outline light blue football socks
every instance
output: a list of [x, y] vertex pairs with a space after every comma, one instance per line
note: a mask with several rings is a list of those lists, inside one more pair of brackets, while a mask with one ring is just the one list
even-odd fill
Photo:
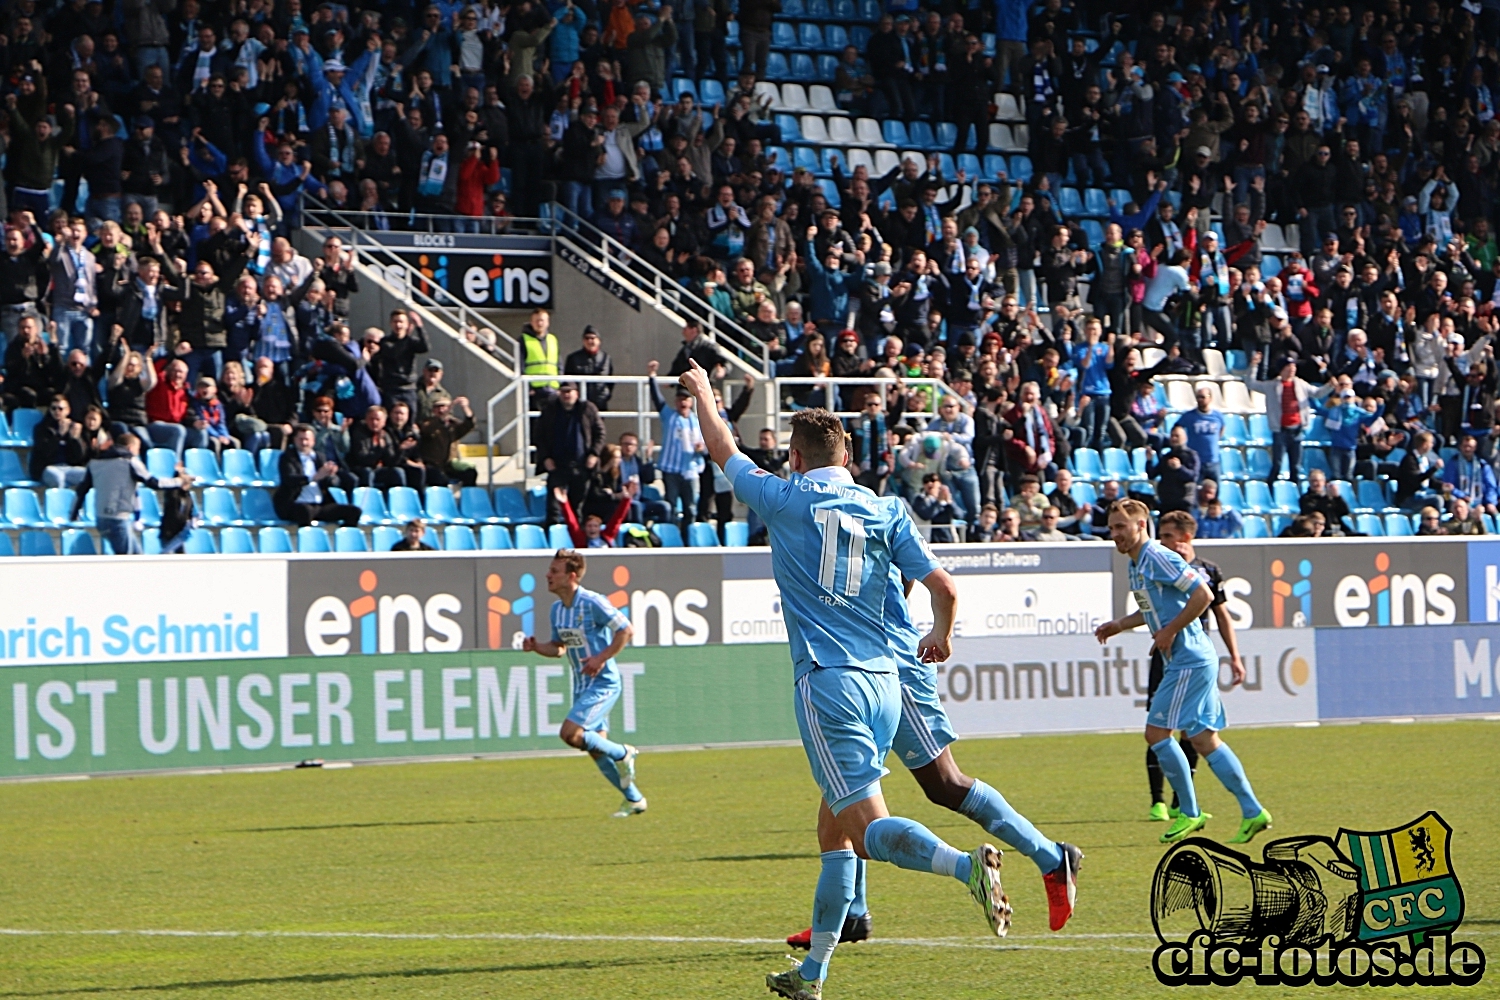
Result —
[[807, 980], [823, 980], [826, 976], [826, 967], [837, 943], [847, 914], [855, 895], [856, 873], [863, 866], [851, 848], [821, 853], [822, 866], [816, 888], [809, 954], [800, 967], [800, 975]]
[[1256, 817], [1264, 810], [1253, 791], [1251, 785], [1238, 758], [1228, 745], [1221, 742], [1219, 748], [1205, 758], [1214, 773], [1225, 787], [1235, 796], [1241, 808], [1243, 817], [1247, 819]]
[[904, 869], [951, 876], [967, 886], [972, 866], [970, 856], [946, 844], [924, 826], [912, 820], [899, 817], [886, 817], [872, 821], [866, 829], [864, 836], [866, 852], [872, 860], [885, 861]]
[[863, 859], [856, 859], [856, 873], [853, 899], [848, 909], [848, 917], [860, 917], [869, 912], [866, 896], [866, 880], [867, 862]]
[[601, 755], [593, 758], [595, 765], [610, 785], [618, 790], [622, 790], [626, 799], [631, 802], [640, 802], [644, 797], [637, 787], [633, 782], [625, 788], [621, 789], [621, 777], [615, 760], [602, 752]]
[[1014, 809], [997, 790], [976, 779], [960, 807], [959, 812], [1033, 861], [1044, 875], [1054, 871], [1062, 861], [1062, 852], [1058, 845], [1042, 835], [1032, 823]]
[[[1197, 817], [1200, 813], [1190, 767], [1186, 756], [1176, 740], [1170, 736], [1151, 746], [1162, 772], [1177, 795], [1179, 807], [1184, 816]], [[1239, 773], [1243, 781], [1243, 771]], [[1215, 774], [1219, 773], [1215, 766]]]
[[627, 755], [627, 751], [624, 745], [609, 740], [598, 732], [584, 732], [584, 749], [591, 753], [600, 753], [614, 761], [623, 760]]

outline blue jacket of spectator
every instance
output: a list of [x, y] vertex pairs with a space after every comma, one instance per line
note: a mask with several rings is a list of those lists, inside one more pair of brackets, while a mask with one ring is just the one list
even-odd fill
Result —
[[1200, 539], [1224, 539], [1244, 537], [1242, 517], [1236, 510], [1221, 507], [1220, 517], [1214, 518], [1200, 512], [1197, 517], [1198, 525], [1196, 537]]
[[1468, 460], [1457, 454], [1446, 464], [1442, 474], [1442, 480], [1454, 486], [1454, 495], [1466, 498], [1473, 504], [1487, 505], [1500, 503], [1500, 486], [1497, 482], [1495, 471], [1489, 463], [1478, 457]]
[[1195, 409], [1183, 414], [1178, 421], [1186, 433], [1188, 446], [1198, 455], [1203, 463], [1216, 465], [1220, 460], [1220, 440], [1225, 423], [1224, 418], [1218, 411], [1210, 410], [1206, 413]]
[[424, 38], [418, 32], [418, 41], [405, 52], [399, 61], [413, 78], [418, 71], [425, 69], [432, 75], [434, 87], [446, 91], [452, 84], [451, 67], [458, 62], [458, 40], [455, 32], [446, 27]]
[[[376, 53], [366, 51], [349, 66], [337, 89], [338, 96], [350, 116], [350, 121], [363, 139], [373, 136], [373, 115], [370, 102], [370, 90], [373, 83]], [[311, 129], [325, 128], [334, 102], [334, 87], [321, 70], [312, 80], [315, 96], [309, 109], [308, 122]]]
[[998, 0], [996, 7], [996, 26], [998, 40], [1026, 43], [1028, 33], [1027, 12], [1029, 4], [1021, 0]]
[[864, 282], [864, 270], [829, 272], [823, 261], [819, 260], [813, 245], [808, 244], [804, 258], [806, 262], [806, 279], [810, 300], [810, 318], [816, 322], [843, 322], [849, 311], [850, 296], [858, 291]]
[[301, 165], [296, 161], [289, 165], [271, 159], [265, 139], [268, 134], [263, 132], [253, 136], [251, 143], [256, 165], [261, 175], [268, 178], [273, 190], [285, 191], [276, 195], [276, 199], [286, 216], [289, 225], [294, 225], [293, 219], [297, 216], [297, 192], [300, 187], [317, 196], [323, 187], [310, 172], [305, 179], [301, 179]]
[[[578, 60], [580, 51], [580, 34], [587, 21], [581, 9], [556, 3], [553, 7], [553, 14], [557, 22], [549, 38], [551, 60], [556, 71], [559, 66], [570, 70], [572, 63]], [[554, 80], [559, 78], [554, 71]]]
[[1380, 405], [1373, 413], [1367, 412], [1355, 402], [1351, 401], [1346, 403], [1336, 402], [1326, 403], [1323, 408], [1324, 426], [1329, 433], [1332, 448], [1343, 450], [1355, 450], [1358, 445], [1360, 431], [1371, 424], [1383, 414], [1384, 406]]

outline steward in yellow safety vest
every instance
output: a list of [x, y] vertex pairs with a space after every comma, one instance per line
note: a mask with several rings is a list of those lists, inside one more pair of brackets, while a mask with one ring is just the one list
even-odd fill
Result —
[[[523, 374], [530, 376], [555, 376], [559, 374], [559, 346], [556, 336], [550, 333], [550, 315], [546, 310], [538, 308], [532, 311], [529, 323], [523, 327], [521, 341], [523, 352]], [[554, 380], [530, 383], [530, 401], [533, 409], [549, 399], [556, 393], [559, 382]]]

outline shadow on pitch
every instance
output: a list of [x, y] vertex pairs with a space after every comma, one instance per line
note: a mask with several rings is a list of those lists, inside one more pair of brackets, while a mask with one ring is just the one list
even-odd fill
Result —
[[532, 822], [554, 822], [558, 817], [508, 817], [508, 818], [423, 821], [395, 821], [361, 822], [234, 829], [223, 831], [227, 833], [255, 833], [300, 832], [354, 829], [401, 828], [502, 824]]
[[580, 960], [465, 967], [400, 969], [376, 972], [335, 972], [266, 977], [188, 981], [129, 986], [97, 986], [55, 990], [3, 992], [0, 997], [43, 997], [182, 990], [227, 989], [253, 986], [334, 984], [367, 980], [376, 981], [478, 975], [500, 975], [512, 973], [605, 970], [631, 967], [662, 966], [746, 957], [740, 952], [721, 951], [716, 953], [702, 953], [676, 958], [666, 957], [625, 959], [610, 961]]
[[772, 853], [748, 855], [712, 856], [692, 859], [699, 862], [747, 862], [793, 860], [807, 860], [816, 856], [803, 851], [803, 853]]

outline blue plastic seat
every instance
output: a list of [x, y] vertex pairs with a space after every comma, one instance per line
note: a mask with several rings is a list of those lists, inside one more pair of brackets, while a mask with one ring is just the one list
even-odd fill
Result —
[[[141, 542], [142, 552], [147, 555], [158, 555], [162, 553], [159, 527], [147, 527], [142, 533]], [[106, 541], [105, 548], [113, 554], [113, 548]]]
[[[796, 116], [789, 114], [775, 114], [774, 121], [781, 133], [783, 143], [793, 145], [805, 142], [800, 130], [800, 124]], [[783, 169], [790, 170], [790, 166], [783, 161]]]
[[259, 545], [261, 553], [268, 553], [285, 554], [293, 551], [290, 535], [285, 527], [273, 526], [262, 528], [259, 532]]
[[177, 455], [173, 450], [161, 448], [150, 448], [146, 453], [146, 467], [152, 476], [159, 479], [171, 478], [176, 475]]
[[1271, 442], [1271, 433], [1267, 415], [1262, 413], [1249, 414], [1247, 425], [1246, 443], [1253, 446], [1268, 447]]
[[1074, 482], [1070, 490], [1070, 495], [1074, 501], [1080, 505], [1092, 505], [1097, 503], [1097, 491], [1094, 483], [1084, 482]]
[[676, 524], [667, 522], [661, 522], [654, 525], [654, 529], [661, 541], [664, 548], [679, 548], [684, 547], [681, 532]]
[[222, 455], [224, 479], [232, 486], [248, 486], [261, 482], [253, 454], [247, 449], [234, 448], [225, 450]]
[[1060, 189], [1058, 208], [1065, 217], [1076, 217], [1084, 215], [1084, 207], [1081, 196], [1076, 188], [1064, 187]]
[[74, 526], [72, 510], [76, 497], [75, 490], [59, 487], [45, 489], [44, 498], [44, 510], [45, 520], [52, 525], [60, 527]]
[[796, 32], [792, 25], [783, 20], [775, 20], [772, 25], [771, 45], [775, 48], [786, 49], [797, 48]]
[[936, 151], [939, 147], [930, 124], [919, 120], [910, 123], [907, 128], [907, 132], [910, 139], [910, 144], [915, 148], [927, 151]]
[[473, 530], [468, 525], [448, 525], [443, 532], [444, 547], [445, 551], [476, 551], [477, 546]]
[[847, 31], [843, 26], [835, 24], [825, 24], [823, 31], [823, 49], [827, 52], [841, 53], [844, 48], [849, 44], [849, 37]]
[[502, 525], [486, 523], [481, 525], [479, 535], [480, 548], [484, 550], [509, 550], [514, 548], [509, 529]]
[[11, 428], [12, 436], [26, 446], [30, 446], [34, 440], [36, 426], [43, 420], [45, 414], [39, 409], [23, 408], [15, 410], [11, 417]]
[[34, 527], [38, 528], [50, 526], [52, 522], [45, 516], [38, 503], [36, 495], [31, 489], [14, 488], [5, 490], [5, 518], [12, 524], [22, 527]]
[[28, 530], [20, 533], [20, 556], [53, 556], [58, 553], [50, 534], [44, 531], [36, 530]]
[[393, 525], [381, 525], [373, 527], [370, 548], [371, 552], [389, 552], [403, 538], [401, 529]]
[[1286, 513], [1279, 509], [1273, 500], [1273, 496], [1269, 486], [1262, 480], [1250, 480], [1244, 483], [1246, 506], [1251, 512], [1264, 514], [1271, 513]]
[[195, 480], [195, 485], [204, 486], [222, 486], [228, 484], [214, 452], [209, 449], [188, 448], [184, 453], [184, 463], [188, 472]]
[[1235, 510], [1244, 513], [1260, 513], [1250, 508], [1240, 483], [1228, 480], [1220, 481], [1219, 490], [1220, 503], [1226, 508]]
[[766, 76], [768, 80], [778, 81], [789, 78], [791, 74], [790, 68], [786, 56], [778, 51], [771, 51], [767, 59], [766, 70]]
[[637, 522], [623, 522], [620, 526], [612, 547], [619, 548], [624, 548], [626, 539], [629, 533], [633, 530], [646, 531], [646, 526]]
[[676, 77], [671, 82], [671, 95], [673, 99], [680, 99], [681, 95], [685, 93], [691, 95], [696, 102], [698, 98], [696, 85], [692, 79], [681, 77]]
[[957, 167], [950, 152], [943, 151], [938, 153], [939, 163], [939, 170], [942, 176], [948, 178], [956, 177]]
[[1015, 154], [1010, 157], [1010, 169], [1009, 176], [1012, 180], [1023, 183], [1032, 179], [1034, 175], [1033, 164], [1027, 155]]
[[515, 526], [515, 548], [523, 550], [540, 550], [548, 548], [547, 538], [545, 533], [540, 526], [534, 524], [526, 523]]
[[270, 493], [266, 490], [258, 488], [251, 488], [241, 492], [242, 522], [264, 526], [277, 526], [285, 523], [276, 514]]
[[816, 78], [818, 82], [832, 84], [836, 80], [838, 64], [838, 58], [825, 53], [815, 55], [816, 69]]
[[1387, 536], [1410, 536], [1415, 534], [1411, 520], [1407, 515], [1399, 513], [1392, 513], [1384, 516], [1385, 531]]
[[1090, 248], [1096, 249], [1104, 242], [1104, 230], [1101, 223], [1093, 219], [1082, 219], [1079, 224], [1086, 236], [1087, 244]]
[[1297, 485], [1287, 480], [1278, 480], [1273, 486], [1274, 510], [1279, 513], [1294, 513], [1300, 510], [1300, 495]]
[[815, 80], [817, 76], [816, 66], [811, 55], [803, 52], [796, 52], [791, 55], [790, 64], [790, 69], [785, 77], [794, 81], [809, 83]]
[[315, 526], [305, 526], [298, 529], [297, 538], [297, 548], [300, 553], [327, 553], [331, 551], [328, 533], [325, 529]]
[[959, 155], [957, 163], [959, 170], [963, 171], [969, 179], [985, 177], [984, 167], [977, 155], [972, 153], [964, 153]]
[[837, 187], [831, 179], [824, 178], [817, 181], [817, 186], [831, 207], [836, 209], [840, 207], [841, 197]]
[[802, 0], [783, 0], [782, 6], [780, 12], [783, 18], [794, 19], [801, 18], [807, 16], [807, 14]]
[[805, 16], [813, 20], [823, 21], [832, 17], [831, 7], [828, 0], [807, 0]]
[[13, 436], [10, 424], [3, 411], [0, 409], [0, 447], [23, 447], [28, 446], [32, 443]]
[[211, 525], [220, 527], [241, 523], [241, 517], [232, 491], [224, 487], [209, 487], [203, 491], [203, 517]]
[[885, 119], [882, 123], [882, 135], [886, 142], [893, 144], [900, 148], [909, 148], [912, 144], [904, 124], [898, 120], [892, 119]]
[[726, 95], [723, 85], [718, 79], [706, 78], [699, 83], [699, 91], [701, 103], [711, 108], [716, 105], [722, 105], [726, 100]]
[[1243, 537], [1247, 539], [1257, 538], [1261, 539], [1271, 537], [1266, 521], [1263, 517], [1256, 515], [1251, 515], [1243, 518]]
[[935, 140], [938, 147], [951, 149], [955, 144], [957, 139], [957, 124], [950, 122], [938, 122], [935, 127]]
[[799, 48], [812, 51], [821, 51], [826, 47], [823, 32], [818, 25], [810, 22], [804, 22], [799, 26], [797, 39]]
[[1220, 448], [1220, 472], [1222, 478], [1230, 480], [1241, 481], [1250, 478], [1246, 466], [1244, 456], [1240, 450], [1232, 448]]
[[[804, 145], [793, 148], [793, 167], [804, 169], [817, 175], [831, 174], [831, 167], [825, 169], [824, 162], [820, 157], [818, 149], [811, 146]], [[838, 150], [825, 149], [824, 154], [836, 154]]]
[[254, 537], [248, 529], [243, 527], [232, 526], [223, 529], [220, 535], [221, 550], [225, 554], [252, 554], [256, 552]]
[[365, 525], [394, 523], [394, 519], [390, 516], [384, 497], [377, 488], [369, 487], [356, 487], [354, 497], [354, 505], [361, 509], [360, 524]]
[[1103, 461], [1105, 478], [1123, 481], [1129, 480], [1132, 476], [1131, 458], [1128, 452], [1119, 448], [1106, 448], [1103, 453]]
[[725, 540], [724, 545], [731, 547], [744, 547], [748, 545], [748, 523], [741, 521], [732, 521], [724, 525]]
[[218, 548], [214, 533], [202, 527], [195, 527], [189, 531], [182, 547], [184, 553], [190, 555], [211, 555], [218, 554]]
[[1379, 515], [1368, 513], [1356, 515], [1356, 530], [1363, 534], [1371, 536], [1385, 536], [1384, 523]]
[[566, 526], [561, 524], [548, 525], [547, 536], [549, 547], [556, 549], [573, 547], [573, 542], [570, 534]]
[[691, 547], [715, 547], [719, 545], [717, 533], [713, 525], [706, 522], [695, 522], [689, 525], [689, 539]]
[[849, 28], [850, 43], [862, 52], [867, 51], [869, 42], [873, 36], [874, 30], [861, 24]]
[[86, 530], [69, 528], [62, 532], [62, 554], [66, 556], [78, 556], [83, 555], [90, 556], [98, 554], [92, 537]]
[[1290, 515], [1274, 514], [1269, 516], [1270, 531], [1272, 537], [1280, 537], [1282, 533], [1291, 525], [1293, 519]]
[[335, 541], [335, 552], [366, 552], [370, 550], [363, 530], [357, 527], [341, 526], [335, 529], [334, 537]]
[[474, 524], [476, 520], [464, 517], [459, 511], [452, 490], [445, 486], [428, 486], [426, 492], [426, 505], [427, 515], [430, 520], [440, 523]]
[[1315, 468], [1331, 478], [1331, 468], [1328, 462], [1325, 450], [1320, 447], [1304, 447], [1302, 453], [1301, 472], [1304, 477]]
[[832, 15], [836, 20], [847, 22], [854, 21], [859, 17], [858, 10], [853, 0], [832, 0]]
[[0, 557], [13, 557], [17, 554], [9, 535], [0, 531]]
[[1281, 272], [1282, 268], [1280, 257], [1275, 254], [1263, 254], [1261, 266], [1262, 274], [1263, 278], [1275, 277]]
[[465, 487], [461, 490], [460, 501], [460, 510], [466, 519], [481, 523], [498, 524], [501, 520], [496, 513], [487, 490], [479, 487]]
[[1223, 445], [1235, 447], [1242, 447], [1245, 443], [1246, 429], [1243, 417], [1238, 414], [1222, 414], [1224, 422], [1223, 429], [1220, 440]]
[[272, 449], [262, 449], [258, 456], [258, 464], [261, 476], [262, 485], [273, 486], [279, 485], [280, 481], [279, 459], [282, 451]]
[[1106, 193], [1101, 189], [1089, 188], [1084, 191], [1084, 211], [1087, 215], [1106, 219], [1109, 215]]
[[1355, 502], [1350, 504], [1351, 508], [1357, 512], [1386, 513], [1389, 506], [1382, 482], [1375, 480], [1359, 480], [1356, 486]]
[[1271, 460], [1269, 451], [1264, 448], [1251, 447], [1246, 449], [1244, 453], [1248, 472], [1251, 478], [1266, 480], [1271, 479]]
[[1008, 165], [1004, 156], [1000, 154], [990, 153], [984, 155], [984, 168], [982, 176], [986, 179], [996, 182], [1002, 172], [1008, 174]]
[[878, 21], [882, 12], [882, 6], [880, 0], [859, 0], [859, 16], [861, 20], [873, 23]]
[[1326, 445], [1332, 440], [1324, 424], [1322, 415], [1313, 414], [1304, 435], [1304, 444]]
[[1097, 482], [1106, 478], [1099, 452], [1091, 448], [1080, 448], [1074, 451], [1073, 456], [1076, 476], [1087, 482]]
[[528, 523], [533, 524], [540, 523], [540, 519], [534, 518], [527, 506], [525, 495], [516, 487], [502, 487], [495, 490], [494, 499], [497, 513], [502, 522], [514, 524]]
[[161, 522], [161, 511], [158, 497], [156, 492], [143, 484], [136, 486], [139, 514], [139, 520], [147, 526], [158, 527]]
[[403, 523], [418, 519], [426, 519], [426, 513], [422, 505], [420, 496], [414, 488], [402, 486], [391, 487], [388, 497], [390, 516], [397, 521]]

